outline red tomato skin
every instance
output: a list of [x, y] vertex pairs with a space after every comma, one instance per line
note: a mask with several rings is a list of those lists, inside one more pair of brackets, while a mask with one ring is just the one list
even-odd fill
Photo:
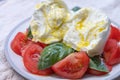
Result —
[[37, 44], [41, 46], [43, 48], [44, 48], [48, 45], [41, 42], [37, 42]]
[[117, 26], [111, 25], [111, 29], [110, 34], [104, 49], [104, 53], [103, 56], [106, 63], [110, 65], [114, 65], [120, 63], [120, 51], [119, 44], [118, 44], [120, 41], [120, 29], [118, 28], [115, 27]]
[[116, 53], [113, 54], [111, 58], [112, 62], [111, 60], [111, 65], [114, 65], [120, 63], [120, 47], [118, 43], [117, 44], [117, 48]]
[[118, 41], [120, 41], [120, 32], [119, 28], [117, 28], [113, 25], [111, 25], [111, 29], [109, 39], [114, 39]]
[[25, 52], [23, 52], [27, 50], [26, 49], [30, 46], [28, 45], [35, 44], [36, 44], [42, 47], [43, 48], [44, 48], [48, 45], [40, 42], [35, 42], [29, 39], [28, 39], [25, 46], [22, 47], [21, 52], [22, 56], [23, 56]]
[[30, 40], [27, 40], [26, 45], [21, 48], [21, 52], [22, 58], [24, 56], [25, 52], [29, 47], [31, 45], [35, 43]]
[[99, 76], [107, 74], [112, 70], [112, 66], [106, 64], [107, 68], [108, 68], [109, 72], [104, 72], [96, 70], [90, 68], [89, 67], [87, 72], [90, 74], [94, 75]]
[[75, 79], [81, 78], [83, 76], [87, 70], [89, 63], [89, 58], [85, 52], [79, 52], [77, 53], [73, 53], [67, 56], [67, 57], [53, 65], [52, 68], [54, 72], [64, 78]]
[[45, 75], [43, 76], [48, 75], [54, 72], [52, 70], [51, 68], [43, 70], [38, 70], [38, 59], [40, 58], [34, 59], [31, 57], [35, 55], [40, 55], [41, 51], [42, 51], [42, 47], [34, 43], [33, 43], [29, 44], [29, 45], [25, 51], [24, 52], [23, 60], [24, 64], [24, 65], [28, 71], [34, 74], [41, 75]]
[[16, 54], [21, 55], [21, 48], [25, 45], [26, 41], [26, 37], [24, 33], [20, 32], [18, 32], [16, 36], [14, 38], [11, 43], [11, 48]]
[[114, 65], [120, 63], [120, 54], [119, 50], [118, 43], [115, 39], [109, 39], [106, 44], [104, 49], [103, 58], [104, 56], [104, 61], [109, 65]]

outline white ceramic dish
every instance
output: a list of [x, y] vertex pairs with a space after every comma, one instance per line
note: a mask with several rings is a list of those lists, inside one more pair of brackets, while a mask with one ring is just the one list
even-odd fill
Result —
[[[22, 57], [18, 55], [15, 54], [11, 49], [10, 44], [12, 40], [18, 31], [19, 32], [24, 32], [29, 25], [30, 19], [29, 17], [28, 19], [27, 19], [16, 26], [9, 34], [6, 40], [5, 47], [5, 55], [8, 61], [14, 70], [24, 77], [30, 80], [51, 80], [55, 79], [53, 80], [58, 79], [56, 80], [60, 79], [64, 79], [63, 78], [56, 76], [58, 75], [43, 76], [35, 75], [28, 72], [25, 68], [23, 64]], [[115, 66], [114, 65], [113, 69], [109, 74], [101, 76], [86, 75], [81, 79], [84, 80], [110, 80], [115, 78], [120, 75], [120, 64], [119, 64]]]

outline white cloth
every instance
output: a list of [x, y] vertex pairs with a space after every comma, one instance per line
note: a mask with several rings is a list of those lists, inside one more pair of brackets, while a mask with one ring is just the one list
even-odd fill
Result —
[[[17, 24], [31, 16], [33, 13], [35, 4], [36, 4], [42, 0], [0, 0], [0, 80], [26, 80], [18, 74], [13, 70], [12, 69], [8, 63], [4, 55], [4, 42], [6, 38], [9, 33]], [[98, 8], [104, 11], [108, 16], [111, 20], [119, 24], [120, 26], [120, 0], [63, 0], [66, 2], [70, 9], [75, 6], [77, 5], [81, 7], [93, 7]]]

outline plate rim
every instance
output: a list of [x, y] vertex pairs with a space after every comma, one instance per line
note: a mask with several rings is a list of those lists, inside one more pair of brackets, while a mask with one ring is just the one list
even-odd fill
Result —
[[[14, 65], [14, 64], [10, 58], [9, 55], [6, 55], [10, 52], [8, 52], [8, 48], [6, 48], [7, 44], [8, 46], [9, 38], [11, 35], [18, 27], [19, 26], [22, 24], [23, 24], [32, 18], [30, 17], [29, 17], [27, 18], [26, 19], [22, 21], [13, 28], [9, 33], [5, 41], [4, 48], [5, 56], [8, 62], [12, 68], [14, 70], [20, 75], [25, 78], [30, 80], [34, 80], [34, 78], [24, 73], [15, 66], [17, 65]], [[109, 77], [110, 79], [114, 79], [118, 77], [119, 75], [120, 77], [120, 73], [118, 73], [114, 74], [114, 75]], [[111, 24], [119, 27], [120, 29], [120, 24], [119, 26], [116, 22], [112, 21], [111, 20]], [[106, 78], [106, 79], [110, 80], [107, 78]]]
[[7, 56], [8, 50], [9, 49], [6, 49], [7, 44], [8, 45], [9, 38], [14, 31], [15, 30], [19, 27], [17, 26], [19, 26], [24, 23], [31, 19], [31, 17], [27, 18], [26, 19], [22, 21], [13, 28], [8, 35], [5, 41], [4, 48], [5, 56], [8, 62], [12, 68], [14, 70], [20, 75], [24, 78], [31, 80], [34, 80], [34, 78], [28, 76], [27, 74], [23, 73], [22, 72], [22, 71], [17, 68], [12, 61], [9, 56], [8, 54]]

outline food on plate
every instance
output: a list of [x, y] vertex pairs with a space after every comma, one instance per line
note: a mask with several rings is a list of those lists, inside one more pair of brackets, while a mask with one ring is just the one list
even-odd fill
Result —
[[84, 75], [88, 74], [92, 74], [91, 76], [95, 75], [97, 76], [101, 76], [110, 73], [115, 64], [119, 64], [120, 62], [120, 29], [115, 26], [111, 24], [108, 18], [104, 13], [99, 10], [92, 8], [82, 8], [76, 7], [71, 11], [62, 0], [47, 0], [43, 2], [42, 2], [36, 6], [36, 8], [31, 20], [30, 25], [25, 32], [18, 32], [14, 38], [11, 43], [11, 48], [14, 52], [22, 57], [23, 61], [25, 67], [30, 73], [38, 75], [49, 75], [54, 73], [62, 77], [63, 78], [74, 79], [78, 79], [84, 77]]
[[88, 73], [94, 75], [99, 76], [107, 74], [110, 72], [111, 72], [112, 68], [112, 66], [106, 64], [108, 71], [109, 72], [101, 71], [94, 69], [88, 68]]
[[108, 73], [112, 70], [112, 66], [109, 65], [102, 60], [101, 60], [100, 56], [95, 56], [90, 58], [90, 62], [88, 70], [88, 73], [99, 76], [99, 75], [103, 75]]
[[31, 42], [31, 44], [29, 41], [29, 43], [26, 48], [26, 49], [23, 54], [25, 54], [23, 56], [23, 60], [24, 64], [28, 71], [30, 71], [32, 73], [40, 75], [47, 75], [52, 73], [52, 72], [51, 68], [46, 69], [44, 70], [40, 70], [36, 67], [38, 67], [38, 62], [41, 55], [41, 53], [43, 49], [41, 46], [35, 43]]
[[35, 42], [39, 41], [47, 44], [55, 42], [62, 40], [63, 37], [65, 33], [68, 29], [64, 24], [68, 19], [69, 17], [69, 11], [65, 3], [61, 0], [48, 0], [44, 2], [42, 2], [39, 4], [38, 4], [36, 9], [32, 17], [32, 22], [31, 20], [30, 26], [33, 37], [33, 41], [37, 41]]
[[112, 25], [111, 26], [111, 31], [109, 37], [110, 39], [114, 39], [118, 41], [119, 43], [120, 39], [120, 29], [116, 28], [116, 26]]
[[73, 48], [78, 51], [85, 50], [83, 51], [87, 51], [88, 55], [92, 57], [96, 55], [98, 55], [102, 53], [103, 51], [104, 46], [108, 37], [110, 30], [110, 22], [108, 18], [105, 14], [98, 10], [91, 8], [83, 8], [79, 10], [75, 13], [74, 14], [73, 18], [71, 20], [68, 24], [71, 28], [69, 29], [65, 35], [64, 40], [63, 40], [65, 44]]
[[71, 48], [62, 43], [55, 43], [53, 44], [52, 44], [44, 48], [44, 50], [42, 52], [41, 57], [39, 61], [39, 67], [42, 71], [43, 70], [50, 67], [56, 63], [64, 58], [73, 52], [75, 51]]
[[106, 63], [110, 64], [111, 65], [115, 64], [120, 62], [120, 56], [119, 47], [117, 41], [113, 39], [109, 39], [107, 42], [105, 47], [103, 56], [104, 56]]
[[19, 55], [21, 55], [21, 51], [22, 47], [26, 44], [26, 38], [27, 38], [25, 34], [21, 32], [17, 33], [17, 34], [14, 39], [13, 39], [11, 43], [11, 47], [14, 52]]
[[81, 78], [85, 73], [86, 72], [89, 65], [89, 58], [85, 52], [75, 52], [77, 53], [72, 53], [62, 60], [53, 65], [52, 68], [55, 73], [63, 77], [71, 79]]
[[105, 62], [110, 65], [114, 65], [120, 63], [120, 29], [119, 29], [112, 25], [111, 28], [111, 30], [108, 41], [106, 43], [104, 50], [103, 57], [105, 58]]

